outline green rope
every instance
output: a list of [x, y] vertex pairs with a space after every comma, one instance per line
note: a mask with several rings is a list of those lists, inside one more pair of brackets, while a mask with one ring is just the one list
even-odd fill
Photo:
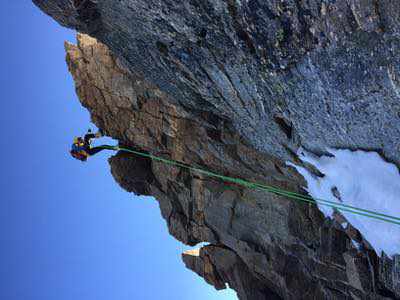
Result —
[[187, 169], [211, 177], [220, 179], [223, 181], [233, 183], [253, 189], [257, 189], [269, 192], [280, 196], [284, 196], [290, 199], [315, 205], [317, 204], [330, 207], [339, 210], [379, 220], [398, 225], [400, 225], [400, 218], [370, 210], [332, 201], [315, 198], [275, 187], [267, 185], [249, 181], [243, 179], [226, 176], [206, 170], [188, 165], [177, 161], [163, 158], [146, 153], [122, 147], [117, 146], [103, 145], [102, 148], [110, 150], [128, 152], [139, 156], [144, 157], [167, 164]]

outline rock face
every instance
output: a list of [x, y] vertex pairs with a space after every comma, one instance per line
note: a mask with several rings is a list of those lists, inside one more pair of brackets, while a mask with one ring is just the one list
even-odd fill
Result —
[[290, 0], [280, 1], [192, 0], [187, 2], [148, 0], [132, 1], [94, 0], [54, 1], [33, 0], [42, 8], [65, 25], [72, 26], [95, 37], [105, 44], [133, 71], [143, 76], [168, 94], [170, 102], [191, 110], [211, 111], [231, 120], [235, 129], [257, 149], [283, 159], [290, 159], [287, 148], [294, 149], [300, 144], [311, 150], [322, 152], [325, 146], [356, 148], [379, 149], [388, 158], [399, 163], [399, 119], [400, 73], [399, 64], [400, 5], [395, 0], [368, 0], [308, 1]]
[[[94, 123], [123, 145], [211, 170], [226, 175], [248, 179], [300, 192], [303, 180], [285, 161], [300, 163], [294, 153], [300, 145], [320, 155], [327, 146], [377, 150], [390, 160], [400, 165], [400, 3], [391, 0], [281, 1], [192, 0], [188, 1], [93, 1], [33, 0], [36, 4], [61, 23], [96, 37], [100, 42], [86, 35], [78, 35], [78, 46], [66, 44], [68, 66], [75, 79], [77, 92], [82, 103], [90, 112]], [[128, 191], [155, 196], [172, 235], [187, 245], [208, 242], [199, 252], [183, 253], [184, 264], [219, 289], [227, 284], [236, 290], [240, 299], [379, 299], [400, 297], [400, 257], [378, 256], [357, 230], [350, 225], [343, 229], [341, 216], [326, 220], [315, 206], [302, 204], [271, 194], [217, 181], [186, 170], [122, 153], [110, 158], [111, 170], [117, 182]]]

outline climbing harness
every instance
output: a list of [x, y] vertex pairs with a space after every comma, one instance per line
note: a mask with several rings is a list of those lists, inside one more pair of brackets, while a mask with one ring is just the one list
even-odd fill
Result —
[[121, 151], [134, 154], [139, 156], [144, 157], [170, 165], [179, 167], [215, 178], [217, 178], [223, 181], [233, 183], [252, 189], [262, 190], [276, 195], [283, 196], [295, 201], [309, 203], [315, 205], [324, 205], [339, 210], [375, 219], [394, 224], [400, 225], [400, 218], [370, 210], [332, 201], [320, 199], [275, 187], [234, 177], [226, 176], [203, 169], [195, 167], [173, 160], [162, 158], [154, 155], [118, 146], [102, 145], [101, 148], [116, 151]]

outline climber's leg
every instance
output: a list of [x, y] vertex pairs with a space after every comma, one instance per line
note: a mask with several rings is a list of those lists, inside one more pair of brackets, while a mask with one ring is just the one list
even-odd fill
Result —
[[85, 151], [91, 156], [92, 156], [103, 150], [107, 150], [105, 148], [101, 147], [92, 147], [94, 148], [90, 148], [86, 150]]

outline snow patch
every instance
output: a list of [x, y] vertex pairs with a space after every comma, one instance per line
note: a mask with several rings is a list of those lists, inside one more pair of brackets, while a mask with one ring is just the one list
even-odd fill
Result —
[[[338, 199], [332, 192], [335, 187], [339, 191], [342, 203], [394, 216], [400, 217], [400, 173], [395, 165], [385, 162], [378, 153], [373, 152], [327, 149], [332, 156], [323, 156], [319, 157], [300, 148], [297, 155], [304, 162], [311, 164], [326, 176], [320, 177], [310, 173], [307, 169], [288, 162], [287, 164], [293, 166], [305, 178], [308, 186], [307, 190], [312, 197], [340, 203]], [[393, 255], [400, 252], [400, 225], [393, 224], [346, 212], [341, 211], [348, 221], [359, 230], [375, 249], [380, 256], [382, 250], [388, 255]], [[332, 216], [333, 208], [319, 204], [319, 209], [328, 217]]]

